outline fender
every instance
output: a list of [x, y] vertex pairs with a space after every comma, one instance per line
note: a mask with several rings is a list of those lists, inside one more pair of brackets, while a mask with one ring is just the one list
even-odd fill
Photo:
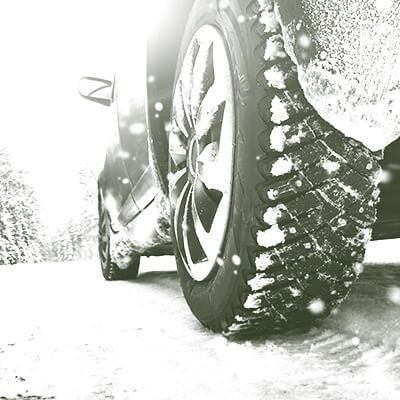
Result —
[[150, 146], [153, 166], [161, 184], [163, 192], [168, 194], [168, 183], [167, 179], [168, 169], [168, 126], [170, 121], [175, 74], [178, 56], [185, 27], [194, 0], [164, 0], [169, 4], [164, 8], [165, 12], [160, 16], [153, 30], [148, 34], [147, 55], [147, 122], [150, 139]]

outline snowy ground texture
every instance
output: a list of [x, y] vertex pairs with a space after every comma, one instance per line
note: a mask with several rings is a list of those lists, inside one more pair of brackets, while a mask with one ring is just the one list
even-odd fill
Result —
[[296, 333], [242, 342], [232, 342], [207, 331], [193, 318], [182, 297], [172, 258], [152, 258], [144, 260], [143, 272], [137, 281], [109, 283], [103, 282], [97, 262], [8, 267], [0, 268], [1, 327], [0, 332], [0, 399], [131, 400], [202, 400], [269, 399], [379, 400], [400, 399], [400, 264], [399, 241], [371, 243], [365, 272], [340, 310], [321, 326], [306, 333]]

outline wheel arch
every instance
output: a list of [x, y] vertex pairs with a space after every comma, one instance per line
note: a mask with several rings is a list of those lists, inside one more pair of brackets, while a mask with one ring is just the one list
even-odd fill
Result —
[[169, 122], [172, 105], [172, 99], [175, 77], [175, 72], [182, 38], [189, 14], [195, 0], [167, 0], [168, 4], [151, 33], [149, 33], [147, 45], [147, 106], [146, 110], [151, 152], [152, 163], [164, 193], [168, 193], [168, 183], [167, 179], [168, 169], [168, 146], [166, 126]]

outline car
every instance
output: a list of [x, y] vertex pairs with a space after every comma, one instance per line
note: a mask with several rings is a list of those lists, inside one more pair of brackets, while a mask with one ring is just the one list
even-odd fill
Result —
[[82, 83], [93, 87], [80, 93], [85, 98], [115, 108], [118, 115], [118, 126], [108, 148], [104, 167], [98, 179], [99, 231], [99, 255], [105, 280], [136, 279], [141, 256], [174, 255], [184, 296], [195, 317], [206, 327], [229, 336], [276, 332], [317, 323], [338, 307], [361, 272], [365, 248], [371, 237], [376, 240], [400, 237], [399, 192], [400, 174], [399, 141], [392, 143], [384, 152], [373, 152], [361, 143], [344, 135], [323, 119], [306, 100], [299, 84], [295, 66], [286, 52], [280, 28], [269, 1], [168, 0], [167, 12], [149, 35], [147, 45], [146, 74], [141, 77], [146, 92], [141, 101], [135, 100], [135, 88], [117, 75], [113, 81], [85, 76]]

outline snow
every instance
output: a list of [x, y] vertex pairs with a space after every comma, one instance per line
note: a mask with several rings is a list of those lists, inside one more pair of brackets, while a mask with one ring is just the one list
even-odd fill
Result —
[[[58, 400], [138, 399], [143, 400], [226, 400], [298, 399], [397, 400], [400, 396], [398, 375], [400, 349], [399, 334], [400, 318], [399, 305], [388, 301], [388, 289], [400, 286], [398, 241], [376, 242], [369, 249], [369, 260], [387, 260], [398, 265], [368, 265], [348, 298], [336, 313], [309, 332], [294, 332], [283, 335], [263, 336], [245, 341], [232, 341], [206, 330], [194, 319], [183, 298], [173, 259], [169, 257], [143, 259], [140, 276], [137, 281], [107, 283], [101, 279], [98, 262], [43, 265], [23, 265], [0, 269], [0, 301], [2, 305], [2, 326], [0, 332], [0, 395], [10, 400], [22, 396], [53, 396]], [[247, 305], [253, 300], [258, 305], [257, 297], [252, 297]]]
[[271, 173], [274, 176], [279, 176], [284, 175], [290, 172], [293, 168], [293, 163], [288, 159], [284, 157], [280, 157], [277, 161], [276, 160], [272, 166]]
[[285, 144], [286, 138], [286, 133], [288, 133], [290, 129], [290, 126], [286, 125], [282, 125], [284, 126], [277, 126], [272, 129], [270, 137], [270, 147], [271, 149], [279, 152], [283, 152]]
[[275, 279], [267, 276], [260, 275], [256, 275], [253, 279], [249, 280], [248, 283], [252, 290], [256, 291], [264, 288], [267, 286], [272, 285], [275, 281]]
[[269, 207], [264, 214], [263, 218], [265, 223], [269, 224], [271, 226], [275, 225], [278, 223], [282, 216], [282, 212], [287, 210], [286, 206], [284, 204], [280, 204], [275, 207]]
[[336, 172], [340, 169], [340, 164], [337, 162], [329, 160], [324, 160], [322, 163], [322, 167], [330, 174], [332, 174]]
[[289, 115], [286, 106], [278, 96], [274, 96], [274, 97], [271, 102], [271, 111], [272, 115], [271, 117], [271, 121], [276, 124], [280, 124], [285, 121], [289, 119]]
[[267, 33], [273, 33], [279, 31], [280, 28], [275, 16], [273, 12], [267, 10], [262, 12], [260, 17], [260, 21], [264, 26], [264, 31]]
[[257, 255], [255, 262], [257, 271], [258, 271], [262, 272], [267, 270], [272, 264], [273, 266], [273, 262], [270, 255], [265, 253], [262, 254], [258, 256]]
[[[305, 0], [301, 5], [307, 20], [300, 23], [302, 28], [308, 34], [292, 39], [297, 33], [292, 25], [283, 26], [283, 36], [286, 50], [293, 62], [297, 64], [299, 81], [307, 99], [320, 116], [345, 135], [358, 140], [373, 151], [381, 150], [400, 136], [400, 69], [398, 68], [400, 57], [397, 44], [400, 38], [400, 4], [391, 0], [356, 0], [348, 2], [337, 0], [326, 2], [318, 0]], [[295, 44], [304, 49], [311, 45], [310, 35], [318, 52], [315, 57], [304, 63], [302, 59], [297, 59], [296, 54], [300, 57], [303, 52], [295, 52]], [[278, 21], [282, 22], [281, 16], [277, 15]]]
[[286, 54], [284, 50], [283, 43], [283, 39], [281, 35], [279, 34], [280, 35], [275, 35], [267, 39], [265, 52], [264, 55], [264, 59], [267, 61], [273, 61], [280, 58], [286, 58]]
[[267, 195], [270, 200], [276, 200], [276, 199], [278, 195], [278, 191], [274, 189], [270, 189], [267, 191]]
[[284, 243], [285, 239], [285, 235], [284, 231], [280, 229], [278, 225], [273, 225], [272, 227], [264, 231], [258, 231], [257, 234], [257, 241], [258, 245], [263, 246], [261, 247], [269, 248], [277, 246], [279, 244]]
[[272, 66], [272, 67], [267, 69], [264, 73], [264, 76], [268, 85], [271, 87], [278, 89], [285, 89], [286, 87], [285, 79], [285, 75], [283, 71], [281, 70], [276, 66]]

